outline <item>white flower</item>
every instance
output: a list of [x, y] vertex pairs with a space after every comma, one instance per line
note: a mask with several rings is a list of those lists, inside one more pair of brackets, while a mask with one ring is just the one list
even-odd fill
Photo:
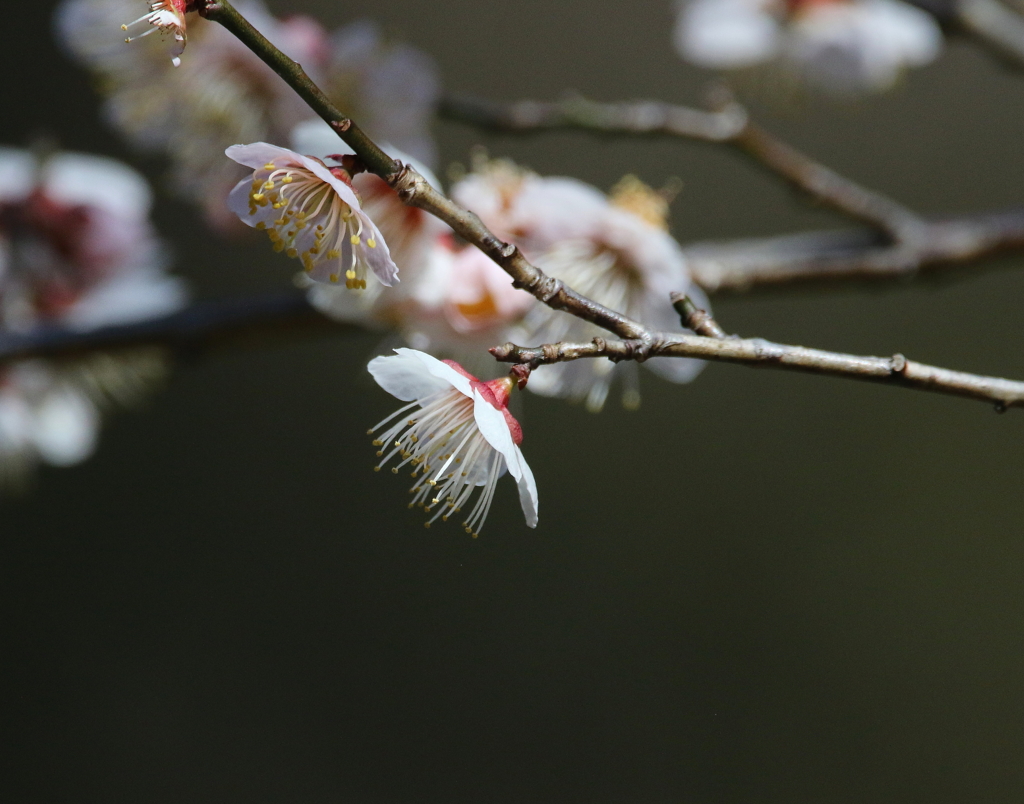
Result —
[[[499, 235], [517, 244], [536, 265], [583, 295], [658, 330], [680, 330], [679, 319], [670, 302], [671, 292], [687, 292], [707, 304], [699, 289], [692, 285], [679, 244], [666, 232], [667, 200], [638, 180], [628, 176], [613, 191], [611, 200], [592, 187], [568, 178], [545, 178], [524, 172], [516, 180], [507, 162], [495, 169], [486, 167], [465, 179], [451, 191]], [[592, 411], [602, 409], [614, 378], [624, 381], [623, 403], [634, 408], [639, 402], [636, 368], [632, 363], [613, 364], [605, 358], [542, 366], [534, 371], [528, 387], [537, 393], [584, 401]], [[505, 339], [533, 346], [565, 340], [586, 341], [605, 333], [598, 327], [539, 303], [519, 308], [519, 322], [506, 319]], [[654, 358], [643, 364], [664, 378], [680, 383], [692, 380], [704, 365], [700, 360]], [[455, 299], [466, 293], [461, 283], [453, 283], [450, 295]], [[501, 310], [493, 296], [483, 312]], [[458, 328], [460, 319], [452, 319], [452, 326]], [[469, 308], [476, 315], [480, 308]]]
[[900, 0], [680, 0], [674, 35], [675, 46], [683, 59], [705, 68], [732, 70], [762, 65], [771, 73], [839, 96], [887, 89], [895, 83], [905, 68], [925, 65], [938, 56], [942, 41], [941, 31], [931, 15]]
[[185, 15], [193, 4], [185, 0], [148, 0], [149, 12], [133, 22], [121, 25], [121, 29], [128, 34], [124, 42], [129, 43], [158, 31], [164, 36], [170, 36], [172, 41], [171, 50], [171, 62], [176, 67], [181, 65], [180, 57], [187, 43]]
[[[376, 175], [364, 172], [352, 177], [352, 186], [357, 193], [362, 209], [375, 223], [388, 245], [391, 256], [402, 277], [401, 287], [385, 292], [384, 286], [372, 276], [367, 277], [367, 285], [362, 293], [353, 294], [329, 285], [300, 281], [300, 285], [308, 285], [310, 302], [328, 316], [344, 321], [353, 321], [372, 326], [398, 326], [410, 313], [408, 308], [418, 302], [413, 298], [424, 288], [423, 281], [436, 259], [443, 259], [452, 230], [439, 219], [423, 210], [405, 205], [394, 189]], [[351, 150], [326, 123], [319, 119], [298, 124], [291, 133], [291, 146], [294, 151], [326, 160], [352, 154]], [[393, 157], [413, 167], [434, 187], [440, 187], [438, 180], [425, 164], [386, 143], [380, 146]]]
[[[88, 328], [134, 321], [171, 312], [185, 301], [184, 285], [163, 273], [161, 252], [148, 218], [151, 201], [149, 187], [140, 175], [116, 160], [82, 154], [57, 153], [40, 162], [27, 151], [0, 148], [0, 329], [23, 331], [42, 325]], [[102, 409], [110, 402], [125, 404], [134, 401], [165, 372], [165, 359], [158, 351], [143, 350], [115, 355], [97, 354], [53, 364], [36, 359], [0, 368], [0, 481], [12, 481], [38, 461], [64, 466], [83, 460], [95, 449]]]
[[234, 161], [254, 169], [253, 177], [240, 181], [229, 195], [229, 208], [247, 225], [266, 231], [276, 250], [300, 259], [307, 274], [316, 282], [338, 283], [343, 275], [349, 289], [365, 289], [367, 268], [388, 288], [398, 281], [398, 270], [390, 255], [387, 244], [374, 223], [362, 210], [346, 172], [340, 168], [327, 168], [320, 160], [265, 143], [230, 146], [225, 153]]
[[369, 431], [385, 430], [373, 441], [382, 460], [377, 470], [393, 459], [400, 460], [391, 470], [397, 474], [402, 466], [410, 465], [417, 480], [411, 491], [415, 494], [411, 507], [419, 504], [428, 511], [438, 508], [427, 524], [461, 513], [478, 487], [481, 492], [464, 519], [465, 530], [476, 538], [490, 509], [497, 480], [507, 469], [516, 481], [527, 525], [532, 528], [537, 524], [538, 499], [535, 479], [518, 446], [522, 439], [521, 427], [507, 410], [507, 399], [515, 382], [509, 377], [482, 383], [453, 361], [440, 361], [418, 350], [399, 348], [394, 356], [374, 358], [367, 368], [380, 386], [400, 400], [408, 403]]

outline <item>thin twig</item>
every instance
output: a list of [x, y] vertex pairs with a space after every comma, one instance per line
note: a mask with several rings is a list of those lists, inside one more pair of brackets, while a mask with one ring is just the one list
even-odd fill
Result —
[[153, 319], [84, 331], [57, 327], [42, 327], [22, 333], [7, 332], [0, 335], [0, 364], [34, 358], [64, 359], [77, 357], [96, 351], [111, 351], [143, 347], [158, 347], [180, 355], [193, 355], [231, 346], [263, 344], [286, 337], [357, 332], [358, 327], [333, 321], [312, 308], [303, 294], [290, 293], [242, 299], [196, 303], [180, 311]]
[[606, 134], [671, 136], [700, 142], [732, 146], [800, 191], [855, 220], [865, 223], [886, 234], [895, 242], [917, 242], [924, 224], [915, 213], [883, 195], [858, 185], [784, 142], [751, 121], [745, 109], [718, 87], [714, 92], [716, 109], [708, 111], [654, 101], [637, 101], [601, 103], [574, 96], [555, 102], [522, 101], [503, 103], [461, 95], [449, 95], [442, 99], [438, 114], [452, 120], [491, 130], [518, 133], [534, 133], [559, 129], [588, 131]]
[[704, 337], [727, 338], [727, 334], [707, 311], [698, 307], [688, 295], [680, 293], [671, 293], [671, 300], [673, 305], [680, 317], [683, 326]]

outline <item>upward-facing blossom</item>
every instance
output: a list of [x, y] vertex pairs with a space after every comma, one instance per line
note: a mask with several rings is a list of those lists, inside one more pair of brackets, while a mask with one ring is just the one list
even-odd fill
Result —
[[538, 499], [535, 479], [518, 446], [522, 439], [522, 429], [507, 409], [508, 396], [516, 383], [509, 377], [482, 383], [453, 361], [440, 361], [420, 351], [401, 348], [392, 356], [376, 358], [369, 363], [369, 372], [383, 389], [407, 404], [368, 431], [378, 436], [374, 441], [381, 461], [376, 470], [396, 459], [392, 472], [397, 474], [403, 466], [410, 466], [416, 482], [410, 491], [415, 495], [410, 507], [418, 506], [435, 513], [426, 525], [462, 512], [477, 489], [482, 490], [463, 522], [466, 532], [477, 537], [490, 509], [497, 481], [507, 470], [516, 481], [527, 525], [532, 528], [537, 525]]
[[[221, 157], [225, 148], [235, 143], [261, 141], [286, 143], [295, 124], [315, 117], [296, 92], [220, 24], [200, 24], [189, 30], [188, 56], [176, 70], [168, 63], [165, 47], [152, 35], [126, 47], [118, 27], [139, 14], [140, 0], [63, 0], [55, 15], [59, 38], [72, 55], [100, 77], [107, 117], [135, 146], [170, 156], [174, 178], [182, 193], [202, 203], [213, 221], [223, 227], [237, 226], [224, 204], [228, 192], [243, 172]], [[408, 47], [384, 42], [372, 25], [356, 23], [331, 34], [307, 16], [274, 17], [256, 0], [238, 0], [234, 5], [264, 36], [296, 62], [375, 139], [389, 141], [412, 155], [428, 161], [434, 157], [429, 122], [438, 93], [436, 69], [428, 57]]]
[[[167, 313], [182, 305], [185, 294], [181, 283], [163, 274], [161, 253], [149, 221], [150, 191], [141, 176], [116, 160], [71, 153], [55, 154], [41, 161], [26, 151], [0, 148], [0, 328], [23, 331], [45, 325], [86, 328], [128, 322]], [[102, 410], [109, 402], [130, 403], [164, 373], [163, 355], [150, 350], [114, 355], [99, 354], [53, 364], [39, 360], [25, 361], [0, 369], [0, 477], [9, 481], [40, 460], [56, 465], [69, 465], [87, 457], [95, 446]]]
[[275, 249], [300, 260], [306, 273], [313, 281], [337, 284], [343, 276], [348, 289], [365, 289], [367, 269], [371, 270], [381, 284], [391, 287], [398, 279], [398, 272], [383, 237], [372, 220], [362, 211], [348, 175], [342, 168], [328, 168], [318, 159], [265, 143], [229, 146], [225, 154], [238, 163], [254, 169], [253, 177], [241, 180], [229, 196], [229, 207], [247, 225], [266, 231]]
[[906, 68], [921, 66], [935, 59], [941, 47], [942, 33], [931, 15], [900, 0], [680, 0], [674, 42], [682, 58], [698, 66], [716, 69], [766, 68], [785, 80], [793, 80], [833, 94], [846, 95], [888, 89]]
[[[671, 292], [686, 292], [705, 302], [699, 288], [691, 284], [681, 249], [667, 231], [667, 200], [635, 178], [624, 179], [609, 198], [590, 186], [567, 178], [545, 178], [520, 170], [517, 177], [507, 162], [494, 167], [484, 165], [453, 188], [452, 195], [479, 215], [499, 235], [518, 245], [530, 260], [583, 295], [658, 330], [680, 330], [679, 320], [669, 301]], [[529, 387], [538, 393], [584, 401], [591, 410], [600, 410], [616, 377], [624, 382], [623, 402], [630, 407], [639, 403], [635, 365], [599, 359], [542, 366], [533, 372]], [[564, 340], [585, 341], [603, 333], [598, 327], [538, 303], [524, 304], [519, 315], [505, 322], [506, 339], [533, 345]], [[655, 357], [643, 364], [673, 382], [688, 382], [702, 369], [701, 361]], [[495, 265], [495, 285], [514, 291], [507, 276]], [[466, 292], [460, 285], [452, 285], [451, 295], [456, 298]]]

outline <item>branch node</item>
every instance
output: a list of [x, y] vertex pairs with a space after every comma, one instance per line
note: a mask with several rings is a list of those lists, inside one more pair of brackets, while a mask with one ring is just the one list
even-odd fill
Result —
[[908, 362], [904, 355], [898, 353], [893, 355], [890, 361], [890, 371], [895, 374], [904, 374], [907, 368]]
[[338, 121], [331, 121], [330, 125], [336, 132], [341, 133], [347, 132], [351, 127], [352, 123], [351, 119], [346, 118]]
[[530, 365], [526, 364], [517, 364], [510, 369], [509, 376], [516, 381], [517, 387], [521, 390], [525, 388], [529, 379], [532, 369]]

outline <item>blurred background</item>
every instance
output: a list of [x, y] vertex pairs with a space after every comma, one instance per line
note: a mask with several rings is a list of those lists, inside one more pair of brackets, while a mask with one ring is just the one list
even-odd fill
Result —
[[[713, 364], [689, 387], [644, 376], [642, 409], [625, 413], [613, 400], [599, 416], [556, 400], [527, 396], [520, 414], [541, 498], [540, 527], [525, 528], [511, 482], [503, 481], [482, 538], [471, 541], [458, 526], [423, 529], [421, 514], [405, 509], [405, 481], [374, 472], [366, 428], [394, 407], [364, 371], [380, 337], [369, 333], [225, 353], [179, 365], [163, 393], [109, 423], [96, 457], [73, 470], [43, 470], [30, 492], [0, 506], [0, 623], [6, 800], [50, 802], [905, 802], [1020, 801], [1024, 795], [1024, 413], [999, 416], [979, 403], [841, 381]], [[827, 164], [920, 210], [938, 214], [1013, 206], [1024, 198], [1024, 79], [1004, 71], [968, 44], [953, 42], [935, 65], [912, 73], [896, 92], [845, 106], [822, 102], [756, 107], [763, 122]], [[683, 64], [670, 47], [670, 0], [488, 3], [386, 0], [371, 10], [384, 29], [435, 56], [447, 87], [497, 98], [552, 98], [571, 87], [597, 99], [647, 97], [696, 104], [707, 76]], [[1024, 378], [1024, 258], [1013, 257], [946, 281], [714, 298], [717, 319], [731, 332], [857, 353], [906, 355], [952, 368]], [[606, 189], [627, 172], [659, 187], [672, 176], [685, 184], [673, 207], [673, 232], [681, 242], [840, 225], [726, 150], [680, 142], [552, 134], [529, 139], [487, 135], [445, 122], [437, 126], [443, 165], [463, 161], [477, 142], [546, 174], [569, 174]], [[50, 1], [8, 8], [2, 63], [0, 143], [21, 146], [46, 135], [66, 148], [127, 158], [159, 184], [166, 164], [136, 158], [102, 121], [89, 77], [63, 57], [51, 40]], [[294, 266], [255, 241], [238, 245], [210, 238], [195, 208], [162, 192], [154, 219], [200, 299], [288, 288]], [[274, 13], [307, 12], [333, 27], [366, 15], [368, 6], [312, 0], [270, 0]]]

